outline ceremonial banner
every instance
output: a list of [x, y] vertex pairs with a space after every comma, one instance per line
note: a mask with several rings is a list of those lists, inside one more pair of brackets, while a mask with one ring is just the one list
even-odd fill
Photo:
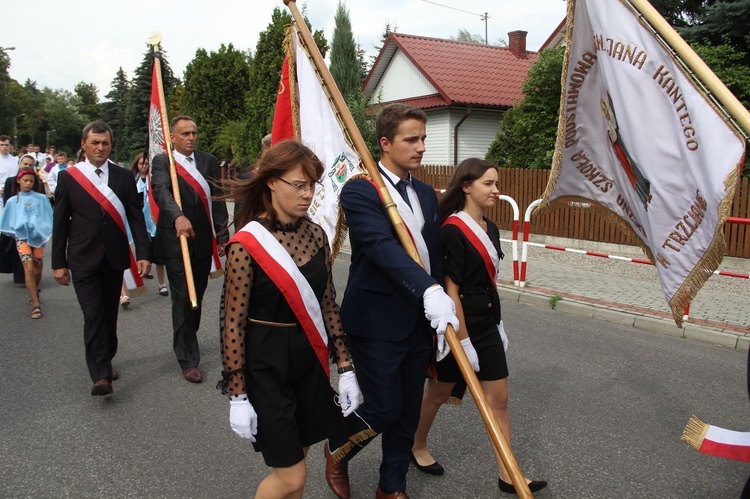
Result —
[[[152, 71], [152, 87], [148, 118], [149, 141], [148, 148], [149, 165], [153, 164], [153, 158], [159, 154], [167, 154], [167, 149], [164, 128], [163, 118], [160, 111], [160, 106], [156, 70], [156, 64], [160, 64], [160, 59], [155, 56]], [[159, 209], [154, 196], [149, 194], [148, 198], [150, 210], [154, 223], [158, 222], [159, 213]], [[149, 168], [148, 179], [148, 185], [151, 186], [151, 168]]]
[[[289, 95], [293, 111], [287, 115], [291, 117], [295, 134], [306, 146], [310, 147], [326, 168], [316, 191], [312, 204], [308, 211], [308, 216], [326, 231], [334, 256], [343, 242], [345, 231], [343, 221], [339, 219], [339, 195], [344, 183], [354, 176], [364, 173], [359, 157], [349, 142], [325, 92], [302, 39], [296, 36], [296, 32], [292, 29], [286, 47], [288, 62], [288, 94], [281, 94], [281, 84], [274, 124], [274, 131], [288, 129], [276, 120], [285, 115], [279, 112], [279, 101]], [[298, 101], [298, 108], [295, 113], [295, 95]], [[297, 78], [296, 85], [294, 79], [289, 76], [296, 74]], [[277, 142], [277, 137], [273, 136], [273, 142]], [[298, 118], [299, 127], [294, 123]], [[282, 86], [284, 82], [282, 69]]]
[[623, 228], [636, 234], [657, 269], [663, 291], [677, 324], [681, 327], [683, 311], [724, 257], [723, 225], [728, 215], [744, 154], [744, 142], [640, 19], [631, 4], [623, 0], [568, 0], [567, 37], [560, 116], [553, 168], [540, 208], [547, 210], [571, 201], [592, 201], [605, 209]]

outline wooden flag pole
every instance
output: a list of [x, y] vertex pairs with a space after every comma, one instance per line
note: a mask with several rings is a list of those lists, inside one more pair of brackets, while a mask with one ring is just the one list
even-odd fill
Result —
[[[379, 188], [384, 204], [402, 245], [409, 255], [420, 265], [424, 266], [402, 220], [376, 165], [352, 116], [310, 33], [304, 20], [296, 6], [295, 0], [283, 0], [291, 12], [295, 21], [297, 31], [302, 38], [312, 59], [313, 64], [324, 84], [324, 89], [328, 94], [355, 148], [371, 178]], [[467, 358], [452, 326], [449, 325], [445, 336], [466, 382], [476, 402], [477, 406], [487, 428], [488, 433], [508, 472], [519, 497], [528, 498], [533, 497], [509, 445], [500, 428], [478, 380]]]
[[744, 129], [746, 133], [750, 135], [750, 113], [687, 43], [647, 0], [628, 0], [677, 53], [685, 63], [717, 98], [729, 113]]
[[[167, 115], [166, 102], [164, 94], [161, 69], [161, 61], [159, 53], [159, 44], [162, 36], [158, 34], [154, 34], [148, 39], [153, 48], [156, 68], [157, 84], [161, 117], [164, 133], [165, 144], [169, 161], [170, 178], [172, 186], [173, 197], [178, 207], [182, 209], [181, 197], [179, 190], [178, 177], [172, 151], [171, 134]], [[189, 297], [192, 309], [198, 309], [198, 303], [188, 245], [187, 235], [183, 234], [179, 237]]]

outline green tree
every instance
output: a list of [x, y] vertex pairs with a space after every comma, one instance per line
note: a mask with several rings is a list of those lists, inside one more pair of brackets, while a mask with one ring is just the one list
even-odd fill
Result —
[[37, 82], [27, 79], [23, 86], [23, 90], [26, 96], [26, 105], [24, 111], [25, 115], [18, 125], [19, 139], [19, 146], [32, 142], [43, 147], [46, 137], [46, 131], [49, 130], [47, 121], [43, 109], [45, 99], [42, 91], [37, 88]]
[[330, 62], [330, 72], [341, 93], [346, 98], [359, 92], [361, 80], [360, 66], [348, 11], [343, 3], [339, 1], [334, 19], [335, 23], [331, 47]]
[[44, 102], [42, 109], [46, 118], [49, 128], [54, 131], [54, 143], [58, 150], [62, 150], [71, 155], [75, 155], [80, 146], [82, 128], [91, 120], [81, 113], [80, 98], [67, 90], [53, 90], [45, 87], [42, 91]]
[[[125, 137], [125, 116], [127, 97], [130, 86], [127, 76], [121, 66], [110, 84], [110, 90], [105, 96], [106, 100], [102, 105], [102, 119], [108, 123], [112, 129], [115, 137]], [[112, 153], [112, 158], [116, 161], [121, 162], [129, 159], [127, 150], [123, 140], [118, 140], [113, 144]]]
[[208, 53], [202, 48], [197, 50], [194, 59], [187, 65], [184, 75], [184, 93], [179, 100], [184, 113], [194, 118], [199, 127], [198, 146], [220, 157], [231, 157], [230, 150], [216, 143], [222, 126], [228, 122], [238, 120], [244, 116], [244, 95], [250, 88], [250, 68], [245, 53], [234, 49], [231, 43], [227, 46], [222, 44], [218, 51]]
[[502, 126], [486, 155], [486, 159], [495, 162], [501, 167], [520, 168], [551, 169], [552, 157], [555, 145], [561, 90], [561, 82], [564, 48], [560, 48], [543, 50], [531, 69], [522, 89], [525, 96], [518, 105], [506, 111], [502, 119]]
[[[147, 49], [139, 66], [136, 70], [126, 99], [124, 137], [114, 137], [114, 142], [122, 141], [124, 150], [129, 155], [134, 152], [141, 152], [146, 146], [148, 138], [148, 112], [150, 107], [152, 80], [152, 69], [154, 57], [152, 48], [147, 43]], [[172, 89], [176, 86], [178, 80], [174, 77], [166, 56], [166, 51], [162, 50], [161, 54], [162, 68], [162, 78], [165, 98], [168, 104]]]
[[89, 122], [97, 120], [102, 118], [102, 107], [99, 102], [98, 89], [95, 84], [81, 81], [74, 86], [74, 91], [80, 100], [80, 114]]
[[723, 45], [731, 46], [745, 55], [736, 62], [746, 65], [750, 65], [750, 31], [747, 27], [747, 22], [750, 15], [750, 0], [731, 0], [714, 3], [706, 7], [702, 14], [697, 18], [695, 23], [680, 30], [680, 34], [690, 41], [706, 43], [716, 46]]
[[[272, 130], [273, 116], [281, 69], [284, 57], [283, 48], [286, 27], [291, 24], [291, 15], [285, 11], [275, 7], [271, 21], [266, 30], [260, 33], [250, 71], [249, 92], [245, 95], [246, 110], [245, 131], [241, 141], [243, 145], [242, 150], [233, 152], [242, 160], [253, 160], [260, 154], [260, 140]], [[322, 30], [316, 30], [312, 35], [323, 57], [327, 51], [327, 43]]]

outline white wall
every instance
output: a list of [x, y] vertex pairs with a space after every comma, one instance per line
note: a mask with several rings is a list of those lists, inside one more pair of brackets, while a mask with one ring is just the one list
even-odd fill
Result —
[[372, 94], [370, 104], [375, 104], [378, 96], [380, 96], [382, 102], [387, 102], [435, 94], [439, 93], [410, 60], [405, 56], [401, 50], [397, 50], [384, 73], [379, 83]]
[[452, 165], [452, 137], [448, 110], [442, 110], [426, 110], [427, 118], [427, 124], [426, 129], [427, 137], [425, 143], [426, 150], [422, 160], [423, 164], [436, 165]]

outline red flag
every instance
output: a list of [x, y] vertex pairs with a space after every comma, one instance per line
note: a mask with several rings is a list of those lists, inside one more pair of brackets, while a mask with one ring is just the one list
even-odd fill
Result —
[[[154, 157], [159, 154], [167, 154], [166, 142], [164, 131], [164, 118], [161, 114], [156, 69], [156, 64], [160, 64], [160, 59], [155, 56], [152, 72], [152, 85], [151, 96], [148, 119], [149, 137], [149, 165], [153, 164]], [[149, 168], [148, 181], [149, 193], [148, 198], [151, 216], [155, 223], [158, 219], [159, 215], [159, 208], [151, 192], [151, 168]]]
[[289, 58], [285, 57], [282, 67], [281, 76], [275, 110], [272, 132], [272, 145], [282, 140], [291, 139], [295, 138], [292, 117], [292, 96], [289, 77]]

